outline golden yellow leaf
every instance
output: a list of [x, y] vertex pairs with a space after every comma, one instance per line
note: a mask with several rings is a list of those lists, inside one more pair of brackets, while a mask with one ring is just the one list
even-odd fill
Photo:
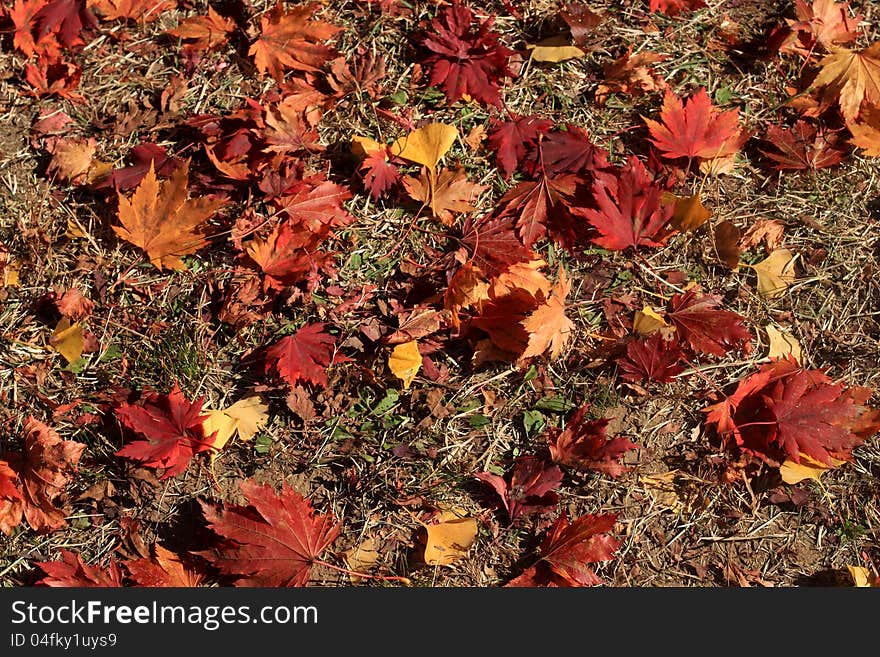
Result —
[[68, 318], [64, 317], [57, 324], [49, 341], [50, 346], [57, 352], [63, 356], [68, 363], [75, 363], [82, 355], [84, 344], [83, 327], [77, 323], [72, 324]]
[[225, 409], [204, 411], [208, 416], [203, 425], [205, 435], [209, 436], [216, 431], [215, 437], [209, 441], [214, 449], [214, 454], [222, 450], [235, 433], [244, 441], [249, 441], [268, 421], [268, 406], [262, 402], [261, 398], [257, 395], [241, 399]]
[[757, 275], [758, 281], [757, 286], [759, 295], [768, 299], [783, 297], [787, 289], [795, 280], [794, 267], [794, 255], [788, 249], [776, 249], [766, 259], [752, 266]]
[[538, 44], [526, 46], [531, 50], [531, 57], [534, 61], [550, 63], [559, 63], [571, 59], [583, 57], [586, 52], [572, 45], [546, 45]]
[[663, 330], [671, 333], [676, 328], [669, 325], [662, 316], [649, 306], [645, 305], [641, 311], [636, 311], [633, 323], [633, 330], [641, 335], [649, 335], [659, 330]]
[[208, 197], [187, 200], [187, 189], [189, 160], [172, 173], [170, 180], [160, 185], [151, 161], [150, 169], [130, 199], [119, 193], [118, 219], [122, 225], [112, 227], [119, 237], [143, 249], [149, 257], [152, 264], [161, 270], [165, 267], [184, 271], [186, 267], [180, 256], [194, 253], [208, 243], [204, 231], [207, 220], [225, 203], [225, 199]]
[[2, 272], [2, 284], [0, 287], [6, 288], [7, 287], [19, 287], [20, 285], [19, 273], [20, 269], [15, 261], [9, 260], [0, 269]]
[[768, 358], [773, 359], [777, 359], [784, 358], [790, 355], [795, 358], [798, 363], [803, 364], [802, 348], [796, 338], [789, 333], [780, 330], [771, 325], [767, 325], [765, 329], [767, 332], [769, 340], [769, 347]]
[[800, 455], [800, 463], [796, 463], [790, 459], [786, 459], [780, 467], [779, 471], [783, 481], [789, 484], [796, 484], [806, 479], [812, 479], [819, 482], [822, 474], [833, 467], [836, 467], [846, 462], [835, 459], [831, 456], [832, 467], [817, 461], [802, 453]]
[[396, 345], [388, 359], [388, 366], [392, 373], [398, 378], [402, 380], [404, 389], [408, 389], [422, 365], [422, 357], [418, 348], [417, 340], [413, 340], [408, 342]]
[[673, 227], [680, 231], [692, 231], [704, 224], [711, 216], [711, 212], [704, 207], [701, 201], [700, 192], [688, 197], [679, 197], [673, 194], [666, 193], [664, 196], [664, 202], [674, 202], [675, 207], [672, 219], [672, 223]]
[[867, 568], [860, 566], [852, 566], [848, 565], [847, 569], [853, 581], [854, 587], [864, 588], [876, 586], [878, 585], [871, 582], [878, 579], [873, 577]]
[[476, 538], [478, 527], [476, 518], [463, 518], [452, 512], [442, 512], [439, 523], [430, 525], [424, 525], [427, 532], [427, 539], [424, 556], [425, 563], [429, 565], [449, 565], [466, 555], [468, 550]]
[[434, 173], [440, 160], [450, 149], [459, 135], [458, 130], [453, 126], [437, 122], [426, 125], [395, 141], [391, 147], [392, 154], [413, 162], [424, 165]]
[[828, 95], [837, 96], [841, 111], [847, 123], [851, 123], [858, 115], [863, 101], [867, 100], [870, 105], [877, 106], [880, 102], [880, 42], [876, 42], [869, 47], [859, 52], [853, 51], [846, 48], [832, 48], [832, 52], [819, 62], [821, 70], [813, 82], [814, 88], [825, 88]]
[[368, 137], [354, 136], [352, 139], [351, 151], [358, 158], [363, 159], [375, 153], [385, 152], [386, 146]]

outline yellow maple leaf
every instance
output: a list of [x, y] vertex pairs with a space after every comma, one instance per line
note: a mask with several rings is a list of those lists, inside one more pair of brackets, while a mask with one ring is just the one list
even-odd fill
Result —
[[204, 231], [206, 221], [225, 203], [225, 199], [208, 197], [187, 200], [187, 191], [189, 159], [184, 164], [172, 173], [170, 180], [160, 185], [151, 161], [150, 169], [129, 200], [120, 193], [118, 215], [121, 226], [113, 226], [113, 230], [121, 238], [143, 249], [147, 254], [152, 264], [161, 270], [166, 267], [177, 270], [185, 270], [186, 266], [181, 259], [182, 255], [192, 254], [208, 243]]
[[408, 389], [422, 365], [422, 357], [418, 348], [417, 340], [413, 340], [408, 342], [396, 345], [388, 359], [388, 366], [391, 372], [403, 382], [403, 388]]

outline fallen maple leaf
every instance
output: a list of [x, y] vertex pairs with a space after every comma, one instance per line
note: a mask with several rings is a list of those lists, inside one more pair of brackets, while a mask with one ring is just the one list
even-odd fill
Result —
[[227, 200], [220, 198], [187, 199], [187, 191], [189, 160], [173, 172], [169, 181], [159, 186], [152, 161], [146, 175], [130, 199], [120, 194], [118, 216], [121, 226], [113, 226], [114, 232], [123, 239], [145, 250], [152, 264], [161, 270], [165, 267], [177, 270], [187, 269], [180, 256], [194, 253], [207, 244], [203, 226]]
[[184, 48], [190, 51], [197, 52], [215, 49], [225, 44], [228, 40], [228, 35], [234, 31], [236, 25], [232, 20], [222, 16], [209, 6], [207, 15], [190, 17], [180, 22], [177, 28], [169, 30], [168, 34], [176, 36], [186, 43]]
[[435, 178], [431, 178], [427, 170], [423, 170], [419, 178], [415, 178], [410, 176], [404, 177], [402, 182], [410, 197], [430, 207], [433, 215], [441, 221], [444, 225], [451, 226], [455, 223], [455, 217], [453, 213], [468, 213], [476, 210], [473, 203], [487, 187], [469, 181], [463, 168], [459, 168], [455, 170], [441, 169]]
[[668, 159], [687, 158], [698, 158], [702, 160], [713, 160], [735, 155], [749, 136], [741, 131], [738, 124], [739, 110], [721, 111], [713, 106], [705, 88], [702, 87], [684, 103], [671, 90], [666, 91], [660, 115], [661, 122], [642, 117], [649, 128], [652, 143], [661, 151], [662, 156]]
[[604, 66], [604, 79], [595, 90], [597, 104], [604, 105], [610, 93], [620, 93], [632, 96], [638, 96], [655, 91], [666, 89], [667, 85], [664, 79], [651, 67], [655, 64], [668, 60], [668, 55], [644, 51], [632, 56], [632, 45], [625, 54]]
[[542, 513], [555, 509], [559, 498], [556, 491], [562, 483], [563, 473], [556, 465], [549, 464], [534, 456], [528, 455], [516, 459], [508, 480], [489, 472], [476, 472], [475, 477], [492, 487], [498, 495], [508, 515], [509, 522], [514, 524], [520, 517]]
[[566, 124], [540, 138], [537, 148], [532, 150], [530, 158], [523, 167], [525, 173], [531, 176], [539, 175], [551, 178], [567, 173], [576, 174], [587, 174], [594, 177], [598, 175], [614, 173], [608, 159], [608, 152], [592, 143], [585, 129], [575, 125]]
[[248, 256], [257, 264], [264, 275], [264, 289], [272, 289], [282, 291], [306, 279], [312, 274], [331, 265], [333, 258], [331, 254], [318, 252], [316, 248], [322, 239], [303, 226], [289, 221], [285, 221], [276, 225], [272, 232], [265, 239], [257, 237], [247, 243], [245, 248]]
[[536, 146], [540, 137], [548, 132], [553, 126], [552, 121], [533, 115], [522, 117], [513, 117], [509, 120], [503, 122], [492, 118], [492, 127], [489, 133], [488, 145], [495, 154], [495, 160], [505, 178], [509, 178], [517, 169], [527, 153]]
[[267, 371], [274, 370], [293, 388], [300, 381], [308, 382], [320, 387], [326, 387], [328, 382], [325, 368], [331, 364], [335, 347], [335, 338], [324, 331], [326, 323], [314, 323], [302, 327], [294, 334], [283, 337], [267, 349], [265, 366]]
[[525, 587], [548, 586], [583, 587], [601, 584], [601, 580], [588, 564], [611, 560], [621, 543], [606, 533], [612, 530], [617, 518], [616, 514], [593, 515], [588, 513], [569, 522], [567, 514], [563, 513], [548, 531], [540, 547], [540, 561], [516, 578], [507, 583], [506, 587]]
[[[520, 360], [540, 355], [550, 350], [550, 358], [557, 358], [573, 336], [575, 325], [565, 314], [565, 302], [571, 288], [571, 284], [567, 277], [564, 269], [560, 266], [558, 279], [550, 294], [521, 324], [528, 335], [528, 341], [525, 349], [521, 355]], [[544, 296], [539, 292], [538, 299]]]
[[236, 576], [236, 585], [262, 587], [307, 586], [311, 568], [321, 554], [339, 536], [341, 525], [332, 515], [315, 515], [311, 503], [284, 482], [280, 493], [276, 493], [271, 486], [244, 479], [239, 486], [249, 506], [201, 504], [210, 528], [225, 540], [218, 547], [198, 553], [226, 574]]
[[502, 214], [516, 216], [517, 231], [524, 245], [529, 248], [538, 240], [546, 235], [551, 225], [551, 219], [556, 218], [557, 211], [567, 209], [575, 193], [579, 178], [573, 175], [564, 175], [549, 179], [543, 175], [536, 181], [523, 181], [506, 193], [499, 202], [502, 209]]
[[716, 295], [702, 295], [697, 288], [692, 288], [685, 293], [673, 295], [670, 299], [666, 318], [676, 329], [679, 336], [697, 353], [709, 354], [722, 356], [732, 349], [739, 348], [748, 353], [750, 349], [751, 334], [744, 324], [744, 318], [736, 313], [719, 309], [721, 298]]
[[279, 83], [283, 81], [285, 69], [318, 72], [323, 64], [336, 56], [336, 51], [324, 44], [343, 28], [331, 24], [311, 19], [320, 5], [313, 3], [295, 7], [286, 12], [280, 0], [275, 7], [261, 18], [261, 34], [251, 45], [248, 54], [254, 56], [254, 64], [260, 73], [268, 73]]
[[8, 535], [25, 518], [33, 531], [43, 533], [56, 530], [66, 525], [65, 517], [67, 512], [64, 495], [65, 489], [72, 478], [86, 445], [78, 442], [62, 440], [57, 432], [32, 416], [27, 417], [24, 427], [24, 450], [20, 454], [12, 452], [7, 455], [8, 460], [0, 471], [0, 531]]
[[105, 21], [114, 20], [136, 20], [146, 23], [156, 21], [162, 12], [177, 9], [177, 0], [87, 0], [88, 7], [95, 10]]
[[868, 106], [861, 111], [858, 122], [847, 123], [847, 127], [852, 135], [850, 143], [862, 149], [862, 154], [871, 157], [880, 157], [880, 108], [876, 108], [872, 106]]
[[385, 152], [368, 154], [358, 169], [363, 173], [364, 186], [375, 200], [380, 198], [393, 188], [401, 178], [399, 171], [396, 166], [390, 163]]
[[830, 53], [819, 62], [821, 69], [812, 84], [814, 89], [824, 89], [824, 96], [837, 99], [842, 115], [847, 123], [853, 122], [859, 114], [863, 101], [874, 107], [880, 105], [880, 41], [859, 52], [843, 48], [833, 48]]
[[55, 36], [62, 45], [69, 49], [86, 43], [81, 36], [84, 30], [97, 28], [97, 21], [86, 5], [86, 0], [50, 0], [46, 2], [35, 16], [37, 44], [50, 33]]
[[166, 396], [155, 393], [147, 393], [139, 404], [122, 403], [116, 409], [116, 416], [122, 425], [143, 438], [130, 442], [114, 454], [141, 462], [146, 467], [165, 469], [162, 479], [182, 473], [196, 453], [211, 449], [210, 438], [204, 431], [204, 423], [207, 417], [202, 412], [203, 397], [190, 403], [176, 384]]
[[762, 153], [775, 162], [773, 167], [778, 170], [798, 170], [826, 168], [840, 163], [846, 154], [837, 133], [821, 130], [817, 127], [802, 120], [798, 120], [791, 129], [772, 125], [768, 127], [764, 140], [771, 146], [772, 150], [760, 149]]
[[734, 393], [720, 402], [704, 409], [707, 424], [714, 425], [719, 435], [726, 439], [732, 438], [741, 449], [778, 467], [787, 457], [799, 464], [802, 454], [828, 466], [833, 465], [832, 458], [850, 460], [852, 448], [861, 444], [880, 429], [880, 411], [865, 406], [872, 393], [871, 389], [860, 387], [846, 388], [841, 384], [834, 384], [823, 371], [803, 369], [792, 359], [774, 361], [761, 367], [759, 371], [740, 381]]
[[142, 587], [181, 587], [186, 588], [199, 586], [204, 578], [204, 574], [187, 565], [179, 556], [156, 543], [152, 545], [152, 558], [144, 558], [123, 562], [135, 582]]
[[783, 239], [785, 230], [785, 224], [778, 220], [766, 219], [759, 219], [746, 231], [738, 241], [740, 249], [745, 250], [758, 246], [763, 241], [766, 251], [770, 253], [777, 250]]
[[593, 195], [597, 207], [577, 208], [575, 212], [583, 216], [600, 234], [591, 240], [599, 246], [611, 250], [621, 250], [643, 246], [654, 247], [662, 245], [668, 235], [662, 233], [673, 216], [674, 206], [663, 202], [661, 190], [654, 182], [641, 162], [636, 157], [630, 157], [624, 167], [618, 172], [616, 177], [602, 177], [593, 183]]
[[675, 342], [665, 340], [658, 331], [645, 338], [632, 338], [627, 342], [626, 355], [616, 361], [623, 372], [622, 377], [625, 381], [636, 382], [645, 380], [666, 383], [672, 381], [676, 375], [682, 372], [685, 368], [678, 363], [682, 356], [681, 350]]
[[499, 43], [499, 35], [490, 29], [495, 21], [493, 16], [480, 21], [472, 30], [473, 14], [468, 7], [457, 2], [441, 10], [431, 23], [428, 32], [422, 39], [422, 43], [431, 53], [424, 61], [431, 69], [428, 85], [442, 86], [449, 105], [467, 95], [487, 105], [501, 106], [499, 81], [505, 77], [513, 77], [514, 73], [507, 64], [514, 52]]
[[618, 461], [627, 451], [641, 447], [624, 438], [607, 438], [606, 429], [610, 420], [605, 418], [588, 420], [584, 417], [590, 405], [585, 405], [578, 409], [568, 421], [564, 430], [554, 427], [549, 428], [545, 434], [553, 461], [564, 466], [584, 471], [596, 471], [603, 472], [615, 478], [631, 469]]
[[578, 45], [585, 48], [588, 46], [588, 38], [595, 28], [602, 22], [604, 15], [594, 11], [585, 4], [579, 3], [567, 3], [562, 8], [559, 15], [569, 28], [573, 41]]
[[105, 566], [91, 566], [84, 563], [80, 555], [62, 548], [60, 551], [61, 561], [37, 562], [35, 564], [45, 572], [46, 576], [36, 582], [35, 586], [80, 588], [85, 587], [122, 587], [122, 572], [118, 565], [111, 557]]
[[97, 141], [93, 138], [59, 138], [47, 144], [47, 150], [52, 153], [52, 158], [47, 169], [47, 174], [61, 179], [73, 184], [82, 184], [86, 182], [91, 182], [89, 173], [93, 166], [93, 162], [97, 147]]
[[795, 12], [797, 20], [786, 19], [790, 32], [779, 47], [779, 51], [785, 53], [797, 53], [809, 58], [820, 44], [827, 50], [837, 45], [854, 41], [858, 36], [862, 15], [850, 16], [850, 7], [848, 2], [838, 3], [834, 0], [813, 0], [811, 4], [807, 4], [806, 0], [795, 0]]
[[512, 217], [483, 217], [473, 220], [469, 217], [462, 228], [461, 249], [459, 253], [460, 262], [469, 262], [487, 277], [495, 277], [511, 265], [518, 262], [526, 262], [534, 259], [531, 251], [522, 244], [516, 235]]

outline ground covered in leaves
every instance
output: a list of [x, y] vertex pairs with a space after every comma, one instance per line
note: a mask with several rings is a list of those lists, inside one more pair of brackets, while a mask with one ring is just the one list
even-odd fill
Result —
[[318, 4], [251, 0], [5, 0], [0, 7], [0, 421], [0, 583], [11, 586], [292, 586], [787, 586], [876, 584], [880, 559], [878, 404], [880, 222], [880, 14], [869, 0], [597, 0], [591, 3], [334, 0]]

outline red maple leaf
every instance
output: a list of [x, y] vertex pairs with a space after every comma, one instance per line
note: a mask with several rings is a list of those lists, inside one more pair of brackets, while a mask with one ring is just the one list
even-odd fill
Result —
[[528, 175], [543, 175], [551, 177], [566, 173], [578, 174], [583, 173], [599, 176], [612, 171], [607, 151], [594, 145], [585, 130], [577, 126], [566, 124], [563, 129], [555, 130], [540, 138], [537, 149], [533, 152], [532, 157], [524, 168]]
[[25, 79], [32, 89], [25, 93], [40, 98], [56, 95], [78, 103], [84, 101], [84, 97], [75, 91], [81, 79], [82, 71], [80, 67], [70, 62], [59, 60], [52, 60], [41, 53], [35, 65], [30, 63], [25, 66]]
[[715, 425], [717, 432], [726, 439], [733, 438], [740, 448], [778, 467], [787, 457], [799, 463], [803, 454], [830, 466], [832, 457], [844, 460], [851, 459], [851, 451], [880, 429], [880, 411], [865, 406], [872, 393], [871, 389], [860, 387], [846, 388], [841, 384], [834, 384], [822, 370], [805, 370], [793, 360], [779, 360], [763, 366], [759, 371], [740, 381], [734, 393], [722, 401], [704, 409], [707, 414], [706, 423]]
[[546, 433], [551, 456], [554, 462], [580, 470], [591, 470], [603, 472], [615, 478], [630, 469], [619, 462], [620, 457], [628, 451], [640, 447], [624, 438], [607, 438], [606, 429], [610, 420], [605, 418], [600, 419], [586, 420], [585, 415], [588, 409], [587, 404], [576, 411], [569, 420], [564, 430], [552, 426]]
[[286, 336], [267, 349], [265, 366], [267, 371], [275, 370], [292, 388], [300, 381], [305, 381], [321, 387], [326, 387], [328, 382], [325, 368], [331, 364], [335, 347], [335, 338], [324, 331], [325, 323], [314, 323], [300, 328], [295, 334]]
[[122, 587], [122, 573], [117, 563], [110, 558], [106, 566], [91, 566], [84, 563], [80, 555], [65, 549], [60, 549], [61, 561], [35, 562], [47, 575], [37, 582], [35, 586], [58, 587]]
[[0, 462], [3, 466], [0, 470], [0, 530], [7, 535], [25, 518], [34, 531], [44, 533], [64, 527], [67, 513], [64, 495], [66, 486], [71, 480], [85, 447], [82, 443], [62, 440], [57, 432], [32, 416], [28, 416], [24, 426], [24, 449], [22, 453], [9, 453], [7, 462]]
[[662, 245], [669, 235], [667, 228], [674, 212], [673, 204], [663, 203], [661, 189], [656, 185], [644, 166], [636, 157], [630, 157], [624, 167], [618, 172], [616, 177], [603, 176], [594, 182], [593, 191], [596, 208], [576, 208], [575, 212], [583, 216], [600, 233], [591, 240], [596, 244], [610, 250], [621, 250], [643, 246], [654, 247]]
[[317, 275], [318, 270], [330, 267], [333, 261], [332, 254], [317, 252], [317, 248], [321, 240], [304, 226], [294, 224], [289, 221], [284, 221], [276, 226], [266, 239], [256, 238], [248, 243], [246, 248], [248, 256], [258, 265], [265, 276], [265, 289], [281, 291], [306, 279], [311, 275]]
[[722, 297], [715, 295], [701, 295], [697, 289], [693, 288], [682, 294], [674, 294], [670, 300], [666, 319], [674, 325], [678, 334], [695, 352], [722, 356], [732, 349], [741, 348], [748, 353], [750, 349], [751, 334], [744, 324], [744, 318], [737, 313], [718, 309]]
[[276, 6], [261, 18], [261, 32], [248, 51], [248, 55], [253, 55], [256, 68], [261, 73], [269, 73], [276, 81], [281, 82], [284, 76], [284, 70], [289, 69], [318, 72], [324, 63], [334, 58], [338, 53], [324, 43], [343, 28], [319, 21], [310, 19], [321, 5], [313, 3], [291, 8], [286, 11], [280, 0]]
[[764, 140], [772, 149], [768, 150], [761, 148], [761, 152], [774, 162], [773, 168], [777, 170], [801, 170], [827, 168], [839, 164], [846, 155], [846, 145], [836, 132], [821, 130], [816, 126], [799, 119], [790, 129], [772, 125], [767, 128]]
[[152, 546], [152, 556], [124, 562], [126, 568], [135, 582], [139, 585], [145, 587], [197, 587], [204, 578], [203, 574], [190, 566], [178, 555], [166, 549], [157, 543]]
[[684, 11], [692, 11], [706, 6], [705, 0], [650, 0], [649, 10], [653, 12], [660, 12], [670, 16], [675, 16]]
[[515, 522], [519, 517], [544, 512], [555, 509], [558, 499], [556, 492], [562, 481], [563, 473], [557, 466], [549, 464], [534, 456], [528, 455], [516, 459], [513, 469], [508, 480], [489, 472], [480, 472], [474, 476], [493, 487], [500, 498], [508, 514], [510, 523]]
[[642, 117], [649, 128], [652, 141], [666, 159], [688, 158], [713, 159], [733, 155], [738, 151], [749, 136], [740, 130], [738, 123], [738, 110], [721, 111], [713, 106], [705, 88], [702, 88], [685, 102], [668, 89], [665, 94], [660, 116], [662, 123]]
[[580, 179], [576, 176], [570, 174], [550, 179], [543, 177], [536, 181], [523, 181], [506, 193], [499, 202], [502, 214], [515, 216], [517, 231], [524, 245], [528, 248], [538, 240], [546, 235], [553, 219], [560, 223], [560, 215], [566, 212], [575, 194]]
[[499, 82], [502, 78], [514, 76], [507, 64], [514, 52], [499, 43], [499, 35], [490, 29], [494, 21], [494, 17], [485, 18], [472, 30], [473, 14], [468, 7], [457, 2], [445, 8], [431, 23], [429, 31], [422, 39], [423, 45], [433, 53], [424, 60], [431, 68], [428, 85], [442, 85], [448, 104], [452, 103], [467, 95], [487, 105], [501, 106]]
[[849, 2], [838, 3], [834, 0], [813, 0], [810, 5], [804, 0], [795, 0], [795, 12], [797, 20], [786, 19], [788, 32], [778, 50], [783, 53], [797, 53], [807, 57], [812, 56], [819, 45], [830, 51], [837, 45], [854, 41], [858, 38], [863, 15], [851, 16]]
[[221, 507], [202, 502], [202, 506], [210, 528], [226, 540], [215, 549], [199, 553], [224, 573], [239, 576], [235, 585], [269, 587], [307, 586], [311, 568], [321, 554], [339, 535], [341, 526], [332, 515], [314, 515], [311, 503], [285, 483], [278, 495], [271, 486], [246, 480], [239, 484], [249, 506], [225, 505]]
[[375, 152], [368, 155], [360, 166], [360, 170], [363, 174], [364, 186], [370, 193], [373, 198], [377, 199], [381, 197], [400, 181], [401, 176], [396, 166], [392, 164], [383, 152]]
[[548, 132], [553, 126], [553, 121], [542, 119], [535, 115], [521, 117], [511, 117], [511, 120], [503, 121], [492, 119], [492, 126], [489, 132], [488, 145], [495, 154], [495, 160], [505, 178], [509, 178], [518, 168], [528, 152], [535, 147], [540, 137]]
[[540, 548], [541, 560], [516, 578], [507, 583], [506, 587], [538, 587], [549, 586], [582, 587], [598, 585], [603, 582], [588, 564], [610, 560], [620, 545], [619, 541], [606, 533], [612, 530], [617, 518], [616, 514], [593, 515], [588, 513], [570, 522], [564, 512], [549, 530]]
[[684, 367], [677, 364], [682, 356], [681, 350], [676, 343], [664, 340], [658, 331], [645, 338], [641, 337], [630, 339], [627, 343], [625, 356], [618, 359], [617, 363], [623, 372], [622, 379], [631, 382], [637, 382], [645, 380], [664, 383], [672, 381], [676, 375], [683, 371]]
[[165, 148], [151, 142], [144, 142], [132, 148], [128, 156], [132, 164], [113, 170], [109, 175], [93, 185], [95, 189], [114, 189], [118, 191], [126, 191], [134, 189], [140, 185], [152, 165], [157, 176], [168, 177], [183, 164], [182, 160], [168, 154]]
[[38, 53], [47, 55], [54, 60], [61, 56], [60, 46], [54, 36], [50, 35], [39, 40], [39, 44], [34, 38], [38, 14], [46, 5], [45, 0], [15, 0], [14, 4], [8, 11], [9, 17], [12, 21], [15, 28], [13, 40], [13, 45], [29, 58]]
[[332, 228], [345, 226], [355, 221], [354, 217], [346, 211], [342, 204], [353, 197], [349, 189], [325, 179], [322, 173], [293, 182], [285, 191], [283, 195], [273, 200], [277, 208], [287, 214], [293, 223], [304, 226], [311, 232], [322, 239], [327, 236]]
[[201, 414], [203, 397], [193, 402], [187, 401], [176, 382], [167, 396], [149, 392], [139, 404], [122, 403], [116, 410], [116, 415], [122, 425], [143, 438], [129, 443], [114, 454], [142, 462], [145, 467], [165, 469], [162, 479], [182, 473], [196, 453], [212, 449], [204, 434], [203, 423], [208, 416]]
[[81, 35], [84, 29], [91, 28], [97, 28], [98, 24], [97, 20], [86, 5], [86, 0], [50, 0], [40, 10], [35, 17], [37, 26], [36, 39], [38, 43], [49, 34], [54, 34], [60, 43], [67, 48], [86, 44]]
[[469, 262], [486, 276], [492, 278], [497, 276], [511, 265], [520, 262], [528, 262], [534, 258], [534, 254], [521, 243], [514, 231], [514, 221], [512, 217], [481, 218], [472, 220], [469, 216], [463, 227], [462, 248], [458, 254], [462, 262]]

